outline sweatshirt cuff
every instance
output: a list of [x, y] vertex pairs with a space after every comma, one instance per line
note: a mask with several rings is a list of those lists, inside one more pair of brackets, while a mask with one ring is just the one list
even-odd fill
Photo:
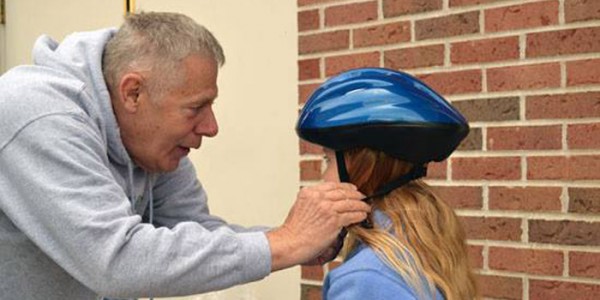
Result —
[[241, 243], [245, 259], [244, 266], [241, 271], [243, 278], [247, 279], [247, 281], [254, 281], [262, 279], [271, 273], [271, 253], [269, 244], [265, 232], [248, 232], [240, 234]]

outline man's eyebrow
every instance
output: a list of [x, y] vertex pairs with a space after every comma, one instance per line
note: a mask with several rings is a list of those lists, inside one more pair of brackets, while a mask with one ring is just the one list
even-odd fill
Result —
[[214, 103], [216, 100], [217, 96], [213, 97], [195, 96], [190, 98], [190, 101], [187, 102], [190, 104], [201, 104]]

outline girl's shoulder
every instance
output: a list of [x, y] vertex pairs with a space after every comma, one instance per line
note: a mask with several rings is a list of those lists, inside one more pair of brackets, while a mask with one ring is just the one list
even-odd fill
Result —
[[[323, 300], [360, 299], [370, 299], [374, 300], [385, 299], [391, 299], [414, 300], [418, 299], [418, 294], [414, 288], [399, 274], [382, 260], [373, 249], [364, 245], [360, 245], [344, 263], [329, 272], [325, 280], [323, 291]], [[436, 295], [433, 299], [441, 300], [445, 298], [436, 290]]]
[[367, 246], [361, 245], [344, 263], [331, 271], [328, 275], [332, 279], [341, 278], [349, 275], [356, 276], [367, 276], [384, 277], [388, 280], [395, 282], [398, 284], [405, 284], [404, 279], [391, 268], [378, 256], [374, 250]]
[[416, 299], [413, 291], [407, 283], [381, 260], [372, 249], [365, 247], [361, 247], [351, 258], [347, 260], [341, 265], [329, 272], [325, 281], [324, 288], [324, 300], [355, 299]]

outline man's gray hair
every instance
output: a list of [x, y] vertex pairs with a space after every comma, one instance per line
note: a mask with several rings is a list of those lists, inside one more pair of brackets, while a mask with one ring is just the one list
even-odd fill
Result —
[[102, 64], [104, 77], [111, 93], [116, 95], [120, 78], [127, 71], [150, 71], [150, 88], [153, 98], [162, 97], [163, 93], [182, 81], [181, 66], [182, 60], [191, 54], [200, 54], [209, 56], [221, 66], [225, 63], [225, 59], [222, 48], [214, 36], [204, 27], [189, 17], [177, 13], [155, 12], [134, 14], [128, 17], [115, 35], [107, 44], [104, 51]]

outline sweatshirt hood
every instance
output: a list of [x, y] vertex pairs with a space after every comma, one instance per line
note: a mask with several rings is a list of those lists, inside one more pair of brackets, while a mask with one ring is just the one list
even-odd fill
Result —
[[33, 50], [33, 60], [35, 65], [50, 68], [66, 74], [79, 80], [83, 83], [81, 92], [87, 94], [87, 97], [80, 97], [73, 99], [90, 117], [96, 124], [103, 136], [108, 150], [108, 154], [111, 159], [121, 165], [128, 165], [133, 164], [123, 144], [111, 101], [109, 92], [102, 71], [102, 57], [105, 46], [116, 32], [116, 28], [110, 28], [95, 31], [74, 33], [69, 35], [60, 43], [45, 35], [40, 36], [35, 42]]

